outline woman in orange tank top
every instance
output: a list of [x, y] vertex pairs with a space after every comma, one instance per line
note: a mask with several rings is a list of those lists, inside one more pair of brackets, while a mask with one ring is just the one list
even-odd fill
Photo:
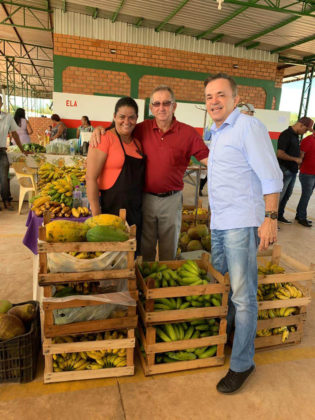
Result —
[[142, 213], [142, 195], [144, 183], [145, 169], [145, 160], [140, 142], [134, 138], [132, 134], [137, 122], [138, 112], [138, 107], [136, 102], [130, 97], [123, 97], [116, 103], [113, 123], [101, 137], [101, 141], [97, 148], [90, 147], [87, 158], [87, 170], [86, 177], [87, 193], [93, 216], [103, 213], [118, 214], [120, 209], [126, 209], [127, 217], [127, 221], [129, 225], [136, 224], [137, 228], [137, 247], [139, 250], [141, 233]]

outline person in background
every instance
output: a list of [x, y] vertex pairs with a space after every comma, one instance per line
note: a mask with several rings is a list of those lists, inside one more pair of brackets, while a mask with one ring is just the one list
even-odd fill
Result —
[[135, 224], [137, 228], [136, 232], [138, 249], [140, 249], [141, 230], [142, 222], [142, 198], [145, 176], [145, 160], [142, 149], [141, 143], [134, 137], [134, 130], [137, 122], [138, 114], [138, 104], [130, 97], [123, 97], [116, 103], [113, 123], [106, 130], [100, 139], [100, 143], [94, 148], [90, 147], [88, 153], [86, 178], [87, 194], [93, 216], [103, 213], [115, 214], [118, 215], [120, 209], [126, 209], [126, 217], [129, 225]]
[[279, 193], [282, 189], [282, 176], [267, 129], [258, 119], [240, 113], [237, 104], [239, 100], [236, 82], [228, 74], [220, 73], [205, 80], [205, 95], [207, 111], [212, 119], [210, 151], [208, 162], [208, 177], [211, 187], [208, 192], [211, 211], [211, 256], [213, 267], [222, 274], [229, 273], [231, 288], [229, 299], [227, 322], [228, 323], [227, 334], [231, 334], [234, 321], [235, 329], [229, 372], [217, 385], [217, 391], [228, 394], [238, 391], [255, 368], [254, 359], [254, 344], [257, 322], [257, 247], [260, 251], [266, 249], [277, 240], [277, 213]]
[[51, 116], [52, 124], [51, 137], [50, 139], [51, 141], [58, 138], [66, 140], [67, 138], [67, 127], [60, 119], [59, 115], [58, 114], [54, 114]]
[[76, 133], [76, 137], [79, 138], [81, 132], [93, 132], [93, 127], [90, 122], [89, 118], [86, 116], [82, 116], [81, 120], [81, 124], [77, 129]]
[[244, 103], [239, 105], [240, 112], [246, 115], [254, 116], [255, 110], [254, 106], [252, 104], [248, 103]]
[[302, 154], [302, 158], [303, 160], [300, 169], [299, 179], [301, 184], [302, 191], [301, 196], [296, 211], [296, 215], [295, 219], [299, 222], [298, 223], [306, 227], [312, 227], [312, 221], [307, 219], [307, 207], [310, 199], [313, 193], [315, 186], [315, 123], [312, 129], [312, 134], [309, 136], [303, 139], [300, 145], [300, 149]]
[[25, 110], [22, 108], [18, 108], [15, 112], [14, 119], [18, 127], [17, 133], [18, 133], [20, 140], [22, 144], [27, 144], [31, 143], [30, 135], [34, 132], [29, 122], [26, 118], [25, 114]]
[[14, 119], [10, 114], [2, 112], [1, 109], [3, 104], [2, 100], [2, 96], [0, 94], [0, 182], [1, 194], [4, 205], [5, 208], [10, 211], [14, 211], [14, 209], [10, 202], [9, 181], [9, 162], [8, 157], [6, 151], [6, 144], [8, 133], [10, 132], [20, 150], [22, 154], [27, 155], [30, 153], [25, 151], [19, 138], [18, 132], [18, 127]]
[[49, 125], [45, 131], [45, 133], [44, 131], [45, 136], [49, 137], [50, 140], [52, 129], [52, 125]]
[[304, 135], [309, 130], [311, 130], [314, 123], [312, 119], [307, 117], [302, 117], [292, 126], [290, 126], [280, 134], [278, 141], [277, 157], [280, 167], [283, 173], [283, 189], [280, 195], [278, 214], [278, 221], [287, 224], [293, 223], [284, 217], [284, 213], [286, 205], [293, 191], [299, 166], [302, 162], [303, 153], [300, 152], [299, 135]]

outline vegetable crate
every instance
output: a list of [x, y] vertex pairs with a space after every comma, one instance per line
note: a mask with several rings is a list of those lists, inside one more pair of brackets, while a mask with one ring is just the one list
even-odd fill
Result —
[[[39, 285], [44, 287], [44, 298], [53, 298], [52, 293], [52, 285], [56, 286], [67, 283], [88, 283], [111, 279], [112, 280], [128, 279], [128, 287], [130, 294], [133, 299], [137, 300], [138, 294], [136, 287], [134, 256], [136, 248], [136, 230], [135, 226], [130, 226], [130, 239], [123, 242], [76, 242], [52, 243], [46, 241], [46, 231], [45, 226], [39, 228], [39, 241], [38, 245], [39, 261], [39, 273], [38, 275]], [[100, 305], [105, 303], [103, 301], [91, 300], [87, 296], [86, 300], [72, 299], [67, 302], [52, 302], [51, 300], [43, 303], [44, 315], [44, 335], [48, 338], [65, 335], [108, 330], [122, 328], [136, 328], [137, 323], [136, 306], [128, 306], [128, 308], [126, 316], [118, 318], [79, 322], [63, 325], [54, 325], [53, 311], [57, 309], [75, 308], [78, 307]], [[48, 272], [47, 253], [67, 253], [69, 252], [127, 252], [127, 268], [123, 269], [119, 269], [79, 272], [55, 273]], [[120, 215], [125, 221], [125, 212], [121, 212]]]
[[[165, 342], [157, 342], [157, 330], [155, 326], [145, 328], [140, 321], [138, 326], [139, 338], [139, 342], [137, 342], [137, 349], [143, 370], [146, 375], [151, 375], [169, 372], [194, 369], [206, 367], [223, 365], [225, 360], [224, 347], [227, 338], [226, 333], [226, 319], [221, 318], [219, 328], [218, 335], [205, 337], [180, 340]], [[180, 354], [189, 349], [196, 350], [196, 348], [204, 352], [201, 358], [196, 358], [192, 360], [177, 361], [167, 358], [167, 362], [162, 363], [158, 363], [158, 357], [163, 358], [165, 354], [171, 354], [169, 352]]]
[[36, 305], [36, 318], [31, 321], [29, 329], [25, 334], [0, 342], [0, 383], [7, 382], [13, 382], [26, 383], [32, 381], [36, 375], [38, 356], [41, 344], [40, 327], [39, 304], [35, 301], [21, 302], [17, 305], [23, 305], [29, 303]]
[[[308, 267], [282, 252], [280, 245], [275, 245], [272, 250], [268, 250], [258, 254], [258, 266], [275, 265], [277, 271], [283, 271], [276, 274], [258, 274], [258, 287], [260, 288], [264, 285], [271, 285], [276, 284], [277, 290], [275, 293], [279, 295], [279, 290], [287, 294], [286, 299], [280, 292], [280, 298], [275, 297], [273, 300], [258, 300], [258, 311], [261, 314], [275, 313], [271, 319], [259, 319], [257, 323], [257, 331], [279, 329], [285, 327], [283, 331], [288, 330], [287, 337], [279, 333], [267, 336], [257, 336], [255, 340], [255, 348], [260, 349], [282, 347], [287, 344], [297, 344], [301, 342], [303, 335], [303, 329], [306, 317], [307, 306], [311, 301], [311, 291], [312, 279], [315, 272], [313, 266]], [[289, 311], [293, 311], [293, 314], [285, 315]]]
[[[202, 202], [199, 198], [197, 208], [193, 205], [183, 205], [182, 214], [182, 221], [189, 222], [208, 222], [209, 220], [209, 212], [208, 210], [203, 208], [202, 206]], [[197, 212], [197, 215], [194, 213]]]
[[[92, 341], [71, 341], [71, 336], [63, 337], [69, 342], [62, 342], [63, 340], [45, 338], [43, 344], [43, 352], [45, 359], [44, 383], [48, 383], [114, 377], [129, 376], [134, 375], [134, 361], [135, 333], [135, 329], [128, 329], [125, 338], [119, 338], [113, 339], [113, 335], [109, 338], [105, 339], [105, 334]], [[87, 338], [91, 338], [89, 333]], [[120, 355], [122, 350], [123, 356]]]
[[[146, 282], [141, 273], [138, 265], [136, 265], [136, 270], [137, 282], [140, 292], [145, 299], [143, 303], [140, 298], [138, 302], [139, 312], [143, 322], [146, 327], [158, 324], [183, 321], [195, 318], [226, 317], [228, 306], [229, 280], [228, 273], [224, 276], [214, 269], [210, 263], [208, 254], [203, 253], [201, 260], [196, 260], [198, 267], [206, 271], [211, 278], [212, 283], [197, 285], [193, 285], [155, 288], [155, 283], [154, 279], [148, 279]], [[182, 309], [158, 311], [154, 311], [154, 300], [156, 299], [211, 295], [212, 294], [222, 294], [221, 304], [219, 306], [207, 307], [197, 307]], [[164, 264], [171, 269], [177, 269], [187, 262], [184, 260], [176, 260], [172, 261], [160, 262], [160, 264]]]

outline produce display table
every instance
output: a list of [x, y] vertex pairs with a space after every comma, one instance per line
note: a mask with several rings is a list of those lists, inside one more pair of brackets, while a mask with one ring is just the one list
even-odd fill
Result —
[[[30, 211], [26, 222], [27, 230], [23, 240], [23, 244], [31, 250], [33, 254], [37, 255], [37, 247], [39, 227], [43, 225], [43, 217], [36, 216], [34, 212]], [[57, 219], [76, 221], [80, 222], [84, 222], [88, 217], [81, 217], [77, 218], [73, 217], [67, 218], [56, 218], [52, 220], [59, 220]]]

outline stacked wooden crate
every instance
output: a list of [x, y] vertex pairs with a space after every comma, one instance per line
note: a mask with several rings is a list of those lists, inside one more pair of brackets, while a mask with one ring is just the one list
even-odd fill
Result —
[[[130, 239], [124, 242], [82, 242], [52, 243], [46, 242], [46, 236], [45, 227], [41, 227], [39, 234], [40, 241], [38, 245], [39, 261], [39, 272], [38, 277], [39, 285], [44, 288], [43, 314], [44, 312], [43, 333], [44, 337], [43, 344], [45, 362], [44, 383], [64, 381], [117, 376], [134, 375], [135, 330], [137, 322], [136, 306], [128, 306], [126, 312], [116, 317], [106, 319], [77, 322], [63, 325], [56, 325], [54, 321], [54, 310], [100, 305], [104, 305], [104, 301], [97, 299], [97, 295], [93, 296], [94, 300], [90, 300], [89, 297], [77, 299], [73, 297], [67, 301], [59, 302], [54, 302], [53, 295], [53, 287], [64, 284], [70, 283], [74, 284], [95, 282], [105, 280], [118, 281], [122, 279], [128, 279], [128, 290], [132, 298], [137, 300], [138, 294], [136, 286], [134, 255], [136, 250], [135, 226], [131, 226], [130, 231]], [[113, 269], [83, 272], [66, 272], [52, 273], [48, 271], [47, 253], [65, 253], [76, 252], [123, 252], [127, 254], [127, 267], [122, 269]], [[105, 350], [110, 354], [109, 350], [126, 349], [126, 366], [120, 367], [106, 367], [94, 370], [60, 371], [54, 362], [56, 355], [69, 353], [74, 354]], [[119, 336], [125, 338], [111, 339], [105, 339], [106, 333], [119, 330]], [[98, 338], [93, 342], [93, 336], [99, 333]], [[69, 342], [63, 342], [65, 337], [70, 337]], [[46, 302], [45, 298], [50, 298]], [[84, 338], [89, 335], [88, 339]]]
[[[258, 349], [281, 347], [288, 344], [297, 344], [301, 342], [303, 335], [304, 326], [306, 317], [307, 307], [311, 301], [311, 291], [312, 279], [314, 275], [314, 266], [308, 267], [282, 252], [280, 245], [276, 245], [271, 249], [263, 252], [258, 255], [258, 265], [264, 266], [269, 263], [284, 269], [284, 273], [272, 274], [259, 274], [258, 279], [258, 288], [262, 285], [272, 285], [276, 284], [280, 289], [289, 285], [289, 290], [293, 285], [296, 296], [296, 289], [300, 292], [297, 297], [291, 296], [287, 292], [287, 299], [282, 296], [281, 300], [276, 296], [267, 300], [263, 300], [258, 295], [258, 304], [259, 318], [265, 313], [266, 317], [271, 312], [272, 318], [265, 319], [258, 319], [257, 326], [257, 336], [255, 340], [255, 348]], [[295, 308], [292, 314], [288, 316], [284, 315], [287, 308]], [[283, 316], [278, 312], [283, 308]], [[266, 336], [263, 336], [261, 331], [265, 331]]]
[[[224, 364], [224, 346], [226, 342], [226, 321], [229, 287], [228, 275], [223, 276], [213, 268], [209, 262], [207, 254], [203, 254], [202, 259], [196, 261], [199, 267], [207, 272], [213, 281], [207, 284], [155, 288], [155, 283], [153, 279], [144, 279], [137, 265], [136, 270], [138, 287], [143, 298], [138, 301], [139, 315], [139, 340], [138, 347], [141, 364], [146, 375], [150, 375], [168, 372], [191, 369], [209, 366], [216, 366]], [[219, 323], [219, 330], [217, 335], [193, 339], [159, 342], [157, 340], [156, 328], [165, 324], [189, 322], [200, 319], [216, 319]], [[172, 310], [154, 311], [154, 299], [211, 295], [213, 294], [222, 294], [222, 300], [220, 306], [200, 307]], [[211, 357], [193, 360], [177, 361], [166, 363], [158, 363], [155, 356], [163, 353], [217, 345], [217, 352]], [[165, 264], [170, 268], [175, 270], [183, 265], [186, 261], [168, 261], [159, 263]]]

